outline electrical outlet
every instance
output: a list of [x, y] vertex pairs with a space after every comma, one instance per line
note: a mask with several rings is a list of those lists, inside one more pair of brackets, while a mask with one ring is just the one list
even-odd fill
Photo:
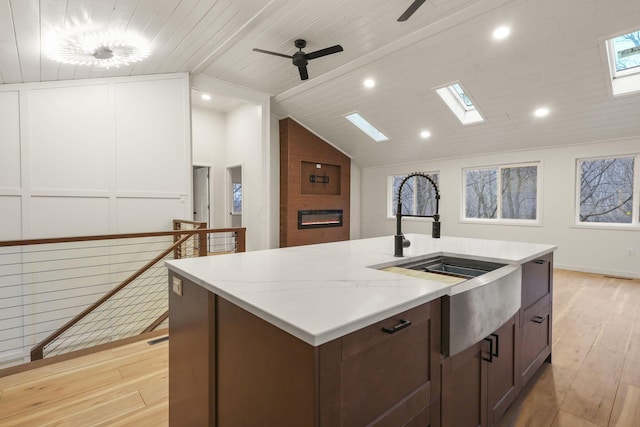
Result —
[[183, 294], [183, 284], [182, 279], [181, 279], [177, 277], [173, 277], [172, 285], [172, 289], [174, 293], [180, 296], [184, 295]]
[[627, 248], [626, 251], [626, 255], [630, 257], [633, 257], [635, 254], [635, 249], [633, 248]]

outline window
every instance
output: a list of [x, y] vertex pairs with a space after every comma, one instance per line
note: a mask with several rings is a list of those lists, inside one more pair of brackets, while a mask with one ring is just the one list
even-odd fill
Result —
[[621, 95], [640, 91], [640, 31], [636, 31], [617, 36], [607, 40], [605, 44], [609, 65], [610, 76], [613, 95]]
[[579, 160], [577, 169], [578, 175], [578, 192], [577, 223], [582, 224], [588, 223], [609, 224], [631, 224], [638, 225], [640, 221], [640, 215], [638, 207], [638, 193], [640, 185], [636, 163], [640, 159], [640, 155], [633, 156], [593, 159]]
[[[405, 184], [402, 190], [402, 215], [429, 216], [433, 216], [436, 212], [436, 207], [435, 190], [429, 181], [422, 177], [411, 177]], [[390, 193], [388, 199], [390, 202], [388, 209], [388, 216], [395, 216], [397, 211], [397, 202], [398, 190], [401, 183], [408, 174], [403, 175], [398, 175], [389, 177], [389, 189]], [[432, 178], [437, 185], [439, 185], [438, 177], [438, 173], [425, 173]]]
[[242, 184], [240, 183], [234, 183], [232, 184], [233, 192], [233, 202], [232, 213], [235, 214], [241, 214], [242, 212]]
[[539, 176], [537, 164], [527, 164], [467, 169], [463, 169], [464, 191], [463, 206], [464, 219], [478, 220], [531, 221], [538, 221], [538, 198]]

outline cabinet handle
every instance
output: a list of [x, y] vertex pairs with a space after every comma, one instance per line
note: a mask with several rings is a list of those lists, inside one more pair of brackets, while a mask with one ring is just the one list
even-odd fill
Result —
[[495, 337], [495, 352], [492, 356], [499, 357], [499, 335], [495, 334], [491, 334], [492, 337]]
[[540, 259], [533, 261], [534, 263], [539, 264], [544, 264], [548, 262], [548, 261], [543, 259]]
[[541, 324], [544, 322], [545, 318], [541, 316], [534, 316], [531, 320], [536, 323]]
[[490, 363], [493, 363], [494, 352], [493, 351], [493, 339], [492, 339], [488, 337], [483, 340], [489, 342], [489, 353], [488, 351], [489, 356], [488, 358], [483, 356], [482, 359]]
[[393, 334], [399, 331], [408, 327], [412, 324], [410, 320], [407, 320], [401, 319], [399, 324], [393, 327], [382, 327], [382, 331], [387, 332], [385, 333]]

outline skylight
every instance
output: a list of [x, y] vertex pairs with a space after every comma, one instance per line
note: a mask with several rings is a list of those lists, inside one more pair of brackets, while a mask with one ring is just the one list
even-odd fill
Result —
[[606, 41], [606, 48], [610, 71], [610, 75], [613, 95], [621, 95], [640, 91], [640, 31], [636, 31], [621, 35], [611, 38]]
[[459, 97], [461, 104], [467, 111], [476, 109], [473, 103], [468, 96], [461, 87], [459, 83], [455, 83], [450, 86], [449, 87], [455, 95]]
[[465, 90], [460, 82], [456, 82], [446, 86], [440, 87], [435, 89], [436, 92], [459, 120], [465, 125], [484, 121], [483, 117], [472, 100], [467, 90]]
[[360, 115], [359, 113], [352, 113], [344, 117], [366, 134], [377, 142], [387, 141], [389, 138], [387, 137], [374, 126]]

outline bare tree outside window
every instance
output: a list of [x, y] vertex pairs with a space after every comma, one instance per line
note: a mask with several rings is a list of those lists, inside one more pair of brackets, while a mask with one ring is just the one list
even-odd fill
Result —
[[616, 70], [620, 71], [640, 66], [640, 41], [640, 31], [630, 33], [620, 36], [613, 39], [613, 46], [614, 44]]
[[[409, 179], [405, 184], [402, 190], [402, 215], [432, 216], [435, 214], [436, 201], [435, 196], [435, 191], [432, 185], [423, 177], [416, 176]], [[392, 215], [396, 215], [397, 211], [397, 199], [399, 187], [406, 175], [392, 176], [392, 185], [391, 189], [392, 193], [392, 205], [391, 209]], [[438, 173], [428, 174], [438, 185]]]
[[490, 169], [467, 170], [465, 173], [466, 191], [465, 204], [465, 216], [468, 218], [484, 218], [491, 219], [496, 218], [497, 210], [497, 167]]
[[580, 207], [579, 218], [580, 222], [619, 223], [632, 223], [634, 161], [633, 157], [615, 158], [580, 161]]
[[501, 169], [502, 187], [502, 218], [511, 219], [526, 219], [535, 220], [537, 209], [537, 166], [526, 166], [524, 167], [510, 167]]
[[238, 183], [233, 183], [233, 212], [234, 214], [238, 214], [242, 213], [242, 184]]
[[465, 182], [465, 217], [470, 219], [521, 220], [537, 220], [538, 180], [538, 165], [523, 165], [521, 166], [500, 166], [478, 169], [467, 169], [464, 174]]

